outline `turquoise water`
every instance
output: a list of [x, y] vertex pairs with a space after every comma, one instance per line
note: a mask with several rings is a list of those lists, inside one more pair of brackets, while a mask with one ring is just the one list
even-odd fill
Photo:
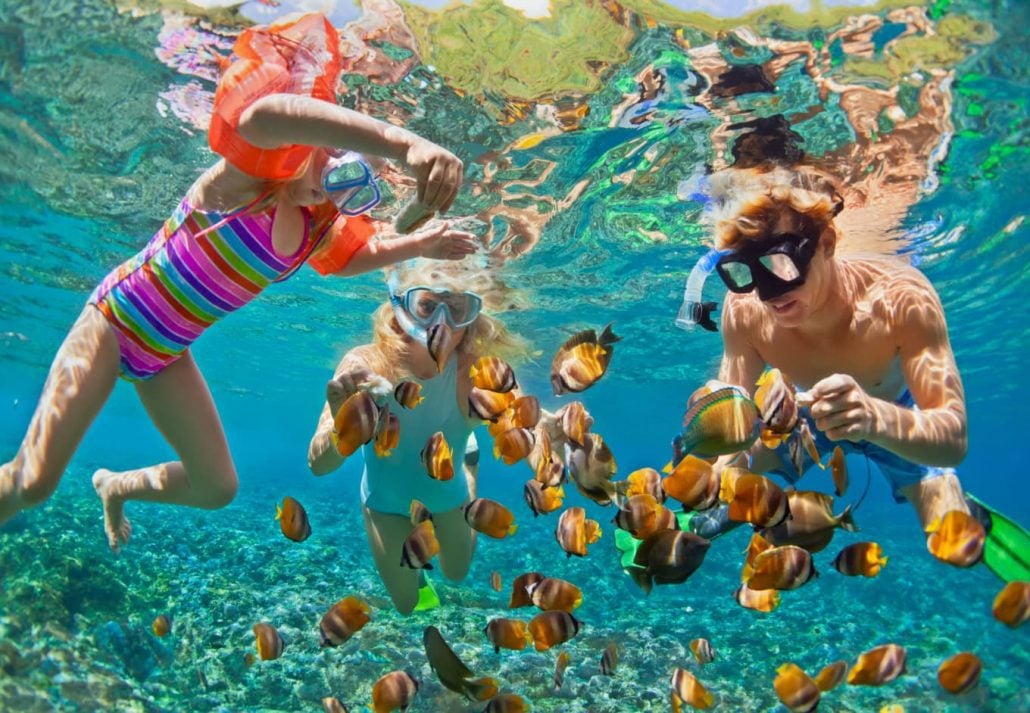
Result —
[[[386, 296], [380, 274], [330, 281], [305, 270], [207, 332], [194, 349], [220, 410], [242, 483], [233, 505], [215, 512], [129, 504], [134, 538], [119, 556], [109, 553], [89, 476], [97, 467], [124, 469], [175, 457], [147, 420], [131, 387], [121, 384], [78, 451], [53, 499], [0, 527], [0, 710], [314, 710], [330, 694], [360, 711], [379, 675], [406, 667], [424, 682], [413, 711], [478, 710], [441, 687], [420, 652], [422, 629], [435, 623], [476, 673], [495, 676], [541, 711], [666, 711], [672, 667], [688, 667], [715, 693], [718, 710], [775, 710], [772, 679], [779, 664], [793, 660], [808, 671], [890, 641], [909, 649], [908, 674], [882, 688], [842, 687], [824, 696], [823, 710], [866, 711], [897, 702], [909, 710], [1013, 711], [1030, 709], [1026, 629], [1010, 631], [990, 617], [990, 604], [1001, 583], [982, 566], [964, 572], [938, 563], [926, 552], [913, 511], [894, 504], [878, 473], [856, 517], [863, 532], [841, 535], [814, 560], [822, 575], [765, 616], [741, 609], [731, 600], [747, 535], [741, 529], [715, 542], [703, 568], [682, 586], [660, 587], [646, 599], [618, 569], [609, 511], [568, 496], [601, 522], [604, 536], [586, 558], [567, 560], [553, 542], [554, 516], [533, 519], [520, 501], [526, 467], [507, 468], [484, 451], [480, 493], [510, 505], [521, 526], [513, 541], [480, 539], [471, 572], [462, 584], [436, 580], [444, 606], [406, 618], [395, 614], [370, 562], [358, 505], [359, 462], [319, 480], [308, 473], [304, 457], [331, 371], [344, 351], [368, 340], [368, 315]], [[809, 154], [841, 169], [847, 147], [859, 144], [872, 164], [878, 139], [913, 147], [918, 138], [881, 121], [871, 142], [855, 132], [834, 91], [823, 97], [803, 63], [788, 64], [773, 94], [705, 104], [695, 49], [714, 41], [716, 28], [682, 23], [671, 6], [626, 2], [617, 23], [556, 2], [552, 25], [479, 3], [446, 16], [408, 9], [408, 29], [365, 39], [379, 53], [347, 77], [343, 103], [403, 122], [457, 152], [468, 164], [469, 187], [452, 212], [460, 216], [492, 216], [494, 251], [513, 306], [501, 317], [543, 354], [516, 368], [525, 389], [545, 395], [551, 353], [575, 330], [612, 321], [622, 336], [609, 374], [582, 397], [625, 473], [664, 463], [688, 393], [717, 370], [719, 337], [672, 327], [685, 276], [705, 239], [700, 206], [677, 194], [705, 165], [727, 160], [718, 139], [728, 122], [780, 112], [797, 117], [816, 103], [824, 109], [794, 124]], [[51, 359], [89, 292], [109, 269], [140, 248], [212, 156], [196, 123], [213, 84], [204, 47], [224, 48], [244, 20], [220, 10], [207, 19], [146, 3], [0, 2], [0, 456], [13, 456], [32, 413]], [[941, 160], [918, 160], [907, 183], [923, 184], [888, 237], [872, 230], [862, 249], [909, 254], [940, 291], [968, 400], [970, 448], [960, 473], [964, 486], [1024, 524], [1030, 523], [1022, 401], [1028, 340], [1027, 142], [1026, 3], [941, 2], [927, 10], [933, 40], [899, 49], [886, 44], [902, 23], [888, 21], [873, 41], [880, 47], [864, 66], [828, 39], [844, 17], [802, 29], [765, 16], [748, 20], [756, 36], [829, 47], [831, 76], [842, 85], [892, 92], [910, 117], [918, 110], [911, 73], [953, 72], [923, 148], [951, 139]], [[573, 660], [559, 695], [549, 686], [556, 652], [493, 652], [481, 631], [488, 619], [505, 615], [510, 578], [531, 569], [567, 579], [584, 588], [583, 632], [566, 646]], [[374, 621], [339, 649], [319, 650], [316, 627], [326, 608], [351, 592], [368, 596]], [[540, 62], [493, 72], [484, 22], [553, 40]], [[828, 566], [837, 548], [860, 538], [880, 541], [891, 562], [876, 580], [847, 581]], [[941, 660], [966, 649], [985, 661], [980, 687], [961, 698], [943, 693], [934, 676]], [[300, 545], [280, 535], [272, 504], [289, 494], [306, 504], [315, 534]], [[288, 643], [283, 658], [246, 668], [256, 621], [274, 622]], [[638, 75], [648, 67], [663, 71], [667, 89], [652, 106], [632, 103]], [[775, 54], [768, 46], [720, 34], [720, 50], [764, 63]], [[710, 639], [718, 658], [704, 668], [694, 665], [686, 644], [698, 635]], [[623, 651], [615, 677], [600, 677], [597, 661], [610, 640]], [[562, 51], [578, 31], [594, 37], [593, 57]], [[444, 52], [456, 22], [469, 30], [461, 59]], [[149, 623], [162, 612], [175, 618], [172, 636], [154, 638]], [[583, 115], [559, 127], [549, 106]], [[852, 462], [853, 493], [865, 483], [865, 467]], [[501, 571], [506, 588], [500, 595], [488, 586], [491, 571]], [[816, 473], [807, 487], [828, 489], [826, 476]], [[374, 2], [380, 16], [397, 6]], [[483, 63], [471, 74], [465, 56]]]

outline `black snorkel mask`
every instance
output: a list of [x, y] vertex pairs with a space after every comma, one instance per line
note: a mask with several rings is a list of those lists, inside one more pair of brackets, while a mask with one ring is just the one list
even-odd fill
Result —
[[741, 294], [757, 289], [759, 300], [766, 301], [777, 298], [804, 284], [812, 258], [818, 245], [818, 234], [813, 230], [804, 233], [778, 233], [760, 241], [746, 241], [742, 248], [724, 253], [714, 267], [729, 291]]

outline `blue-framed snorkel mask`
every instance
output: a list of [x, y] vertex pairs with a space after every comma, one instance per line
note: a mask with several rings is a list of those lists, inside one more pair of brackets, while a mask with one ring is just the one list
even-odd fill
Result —
[[363, 214], [375, 207], [381, 201], [381, 193], [373, 170], [359, 153], [348, 151], [344, 152], [328, 150], [329, 157], [322, 171], [322, 187], [328, 197], [342, 214], [349, 216], [355, 216]]
[[471, 291], [460, 292], [420, 285], [401, 290], [396, 272], [392, 270], [388, 274], [388, 283], [391, 304], [398, 323], [409, 335], [425, 344], [429, 342], [429, 333], [433, 326], [444, 323], [452, 330], [464, 328], [472, 324], [481, 312], [482, 306], [482, 297]]

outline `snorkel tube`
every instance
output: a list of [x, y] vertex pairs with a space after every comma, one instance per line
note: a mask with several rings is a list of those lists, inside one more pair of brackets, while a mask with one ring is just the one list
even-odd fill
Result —
[[708, 331], [717, 332], [718, 328], [711, 315], [717, 308], [717, 302], [702, 302], [702, 289], [707, 278], [714, 270], [719, 259], [731, 251], [725, 250], [717, 250], [713, 248], [703, 255], [697, 262], [691, 271], [686, 281], [683, 302], [675, 321], [677, 327], [688, 330], [692, 329], [697, 325]]

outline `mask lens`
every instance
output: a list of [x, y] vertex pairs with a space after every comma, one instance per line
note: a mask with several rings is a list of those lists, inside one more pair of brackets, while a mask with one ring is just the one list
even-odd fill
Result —
[[784, 253], [774, 253], [764, 255], [759, 258], [760, 263], [772, 274], [777, 278], [785, 282], [789, 282], [799, 279], [801, 275], [800, 271], [791, 257]]
[[726, 262], [721, 265], [721, 274], [727, 278], [736, 288], [741, 289], [747, 288], [753, 284], [753, 277], [750, 269], [748, 265], [742, 262]]
[[413, 319], [423, 326], [429, 326], [435, 319], [442, 307], [445, 318], [451, 326], [456, 328], [466, 326], [477, 317], [481, 307], [481, 300], [472, 293], [437, 292], [428, 288], [413, 288], [408, 291], [405, 301], [406, 309]]
[[323, 172], [322, 180], [323, 188], [330, 199], [341, 213], [353, 216], [365, 213], [379, 203], [381, 196], [379, 188], [370, 168], [358, 155], [349, 153], [341, 156], [334, 156], [329, 159]]

